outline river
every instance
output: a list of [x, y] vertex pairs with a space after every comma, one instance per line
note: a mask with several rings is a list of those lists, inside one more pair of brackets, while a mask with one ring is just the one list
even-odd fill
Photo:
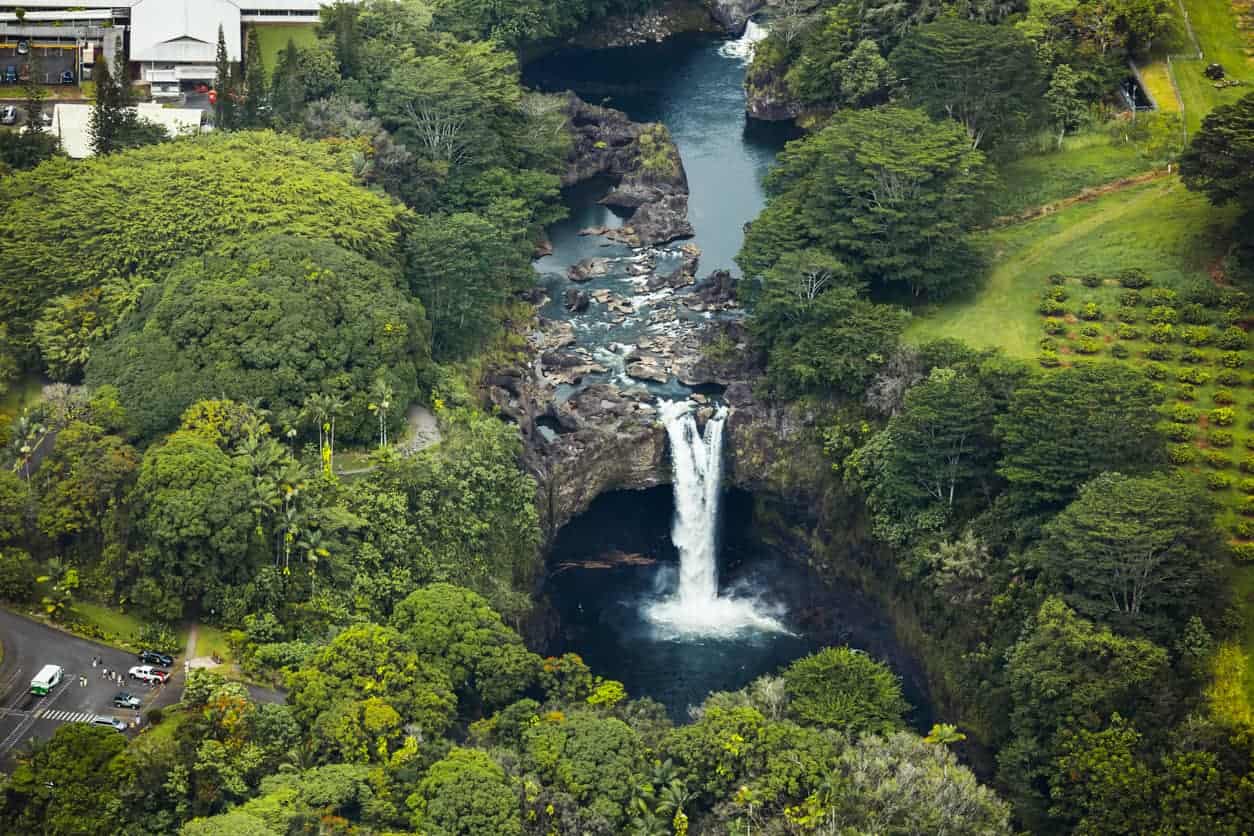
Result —
[[[919, 671], [896, 645], [891, 625], [871, 602], [853, 590], [831, 588], [805, 567], [774, 557], [754, 539], [752, 497], [741, 492], [723, 493], [724, 513], [712, 513], [710, 538], [717, 588], [711, 603], [730, 604], [730, 630], [722, 623], [687, 632], [659, 624], [658, 609], [684, 610], [679, 570], [680, 554], [672, 540], [676, 500], [670, 488], [606, 494], [560, 532], [548, 560], [550, 574], [544, 591], [558, 619], [557, 633], [549, 652], [578, 651], [597, 673], [622, 681], [633, 695], [657, 698], [678, 722], [711, 691], [736, 689], [824, 645], [849, 644], [888, 660], [903, 677], [908, 698], [922, 707], [913, 719], [920, 723], [927, 713]], [[797, 134], [791, 126], [753, 122], [744, 115], [745, 47], [760, 30], [753, 26], [747, 39], [732, 41], [706, 36], [680, 36], [659, 44], [593, 52], [574, 51], [551, 55], [526, 67], [526, 84], [549, 91], [573, 90], [587, 101], [620, 109], [635, 121], [660, 121], [669, 129], [683, 160], [690, 188], [689, 215], [701, 253], [699, 277], [721, 268], [734, 271], [745, 223], [756, 217], [765, 202], [762, 180], [784, 143]], [[579, 386], [610, 379], [622, 386], [645, 386], [663, 398], [687, 397], [689, 390], [675, 382], [645, 384], [624, 376], [622, 358], [636, 341], [674, 325], [654, 313], [661, 294], [644, 294], [633, 269], [644, 257], [656, 261], [658, 274], [679, 261], [678, 245], [644, 252], [578, 232], [588, 227], [617, 227], [623, 220], [598, 202], [607, 184], [590, 183], [566, 191], [571, 216], [548, 230], [554, 253], [536, 262], [537, 276], [550, 298], [541, 315], [571, 322], [578, 343], [610, 371], [586, 376]], [[632, 302], [627, 315], [597, 305], [575, 316], [562, 306], [569, 266], [594, 255], [614, 259], [610, 273], [581, 286], [592, 292], [604, 289]]]

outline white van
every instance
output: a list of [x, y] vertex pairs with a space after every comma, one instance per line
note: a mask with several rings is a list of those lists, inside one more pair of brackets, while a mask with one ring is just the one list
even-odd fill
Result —
[[63, 668], [57, 665], [44, 665], [35, 678], [31, 680], [30, 693], [41, 696], [48, 694], [62, 680], [64, 673]]

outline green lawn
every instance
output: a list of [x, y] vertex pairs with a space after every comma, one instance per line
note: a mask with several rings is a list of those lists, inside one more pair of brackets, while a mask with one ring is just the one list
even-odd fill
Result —
[[1166, 60], [1160, 59], [1139, 68], [1142, 80], [1149, 93], [1154, 100], [1161, 113], [1179, 113], [1179, 102]]
[[[1218, 105], [1233, 102], [1250, 92], [1254, 83], [1254, 62], [1251, 58], [1251, 49], [1254, 44], [1254, 33], [1239, 27], [1232, 0], [1183, 0], [1192, 26], [1205, 57], [1199, 60], [1173, 58], [1176, 82], [1185, 101], [1187, 122], [1191, 134], [1198, 129], [1205, 114]], [[1220, 63], [1229, 76], [1245, 82], [1242, 86], [1218, 90], [1202, 72], [1209, 63]]]
[[289, 39], [294, 41], [298, 47], [309, 46], [316, 42], [316, 24], [257, 24], [250, 27], [250, 32], [255, 32], [258, 37], [264, 65], [267, 76], [272, 75], [281, 53], [286, 47]]
[[232, 659], [227, 640], [226, 633], [219, 628], [202, 624], [197, 627], [197, 637], [196, 646], [193, 653], [194, 657], [207, 657], [216, 654], [225, 664]]
[[73, 605], [73, 612], [84, 622], [95, 626], [111, 637], [110, 642], [121, 642], [134, 645], [138, 643], [146, 622], [133, 615], [93, 603], [80, 601]]
[[1000, 186], [990, 199], [993, 210], [997, 216], [1007, 216], [1075, 195], [1085, 189], [1106, 184], [1150, 170], [1151, 164], [1142, 156], [1138, 145], [1126, 142], [1114, 142], [1105, 131], [1091, 131], [1064, 138], [1062, 149], [1054, 150], [1051, 136], [1048, 152], [1028, 154], [999, 167]]
[[1207, 280], [1207, 270], [1222, 252], [1224, 235], [1234, 219], [1233, 212], [1215, 209], [1201, 196], [1186, 191], [1174, 177], [1112, 193], [1089, 202], [1076, 204], [1036, 220], [981, 233], [978, 239], [991, 267], [983, 285], [972, 297], [917, 314], [906, 335], [913, 342], [950, 336], [980, 347], [1000, 347], [1013, 356], [1031, 358], [1037, 354], [1042, 322], [1037, 310], [1046, 277], [1054, 273], [1110, 275], [1127, 267], [1145, 268], [1159, 287], [1178, 287], [1188, 281]]

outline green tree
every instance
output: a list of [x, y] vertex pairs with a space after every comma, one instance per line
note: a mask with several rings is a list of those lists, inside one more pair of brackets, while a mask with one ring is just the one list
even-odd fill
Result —
[[1006, 412], [997, 418], [997, 429], [1004, 450], [998, 472], [1034, 507], [1058, 507], [1069, 501], [1084, 482], [1103, 471], [1149, 469], [1162, 459], [1163, 441], [1156, 427], [1158, 397], [1148, 379], [1138, 371], [1113, 364], [1085, 363], [1054, 373], [1038, 374], [1024, 381], [1015, 390]]
[[37, 526], [43, 535], [65, 546], [76, 541], [84, 546], [84, 558], [99, 554], [107, 529], [117, 523], [110, 517], [121, 510], [125, 494], [139, 465], [139, 457], [135, 449], [118, 436], [107, 434], [99, 426], [75, 420], [58, 432], [51, 452], [31, 479], [31, 486], [38, 501]]
[[1013, 736], [998, 754], [999, 778], [1006, 785], [1020, 815], [1033, 830], [1043, 827], [1047, 813], [1045, 795], [1055, 753], [1055, 736], [1061, 729], [1093, 729], [1111, 715], [1134, 716], [1166, 672], [1167, 654], [1162, 648], [1147, 640], [1122, 637], [1077, 615], [1059, 598], [1047, 598], [1008, 653], [1006, 674], [1011, 698], [1010, 724]]
[[33, 600], [38, 574], [36, 564], [29, 554], [23, 550], [13, 547], [0, 547], [0, 598], [15, 604], [25, 604]]
[[1080, 74], [1069, 65], [1063, 64], [1055, 67], [1045, 95], [1045, 103], [1051, 124], [1058, 133], [1058, 146], [1061, 150], [1064, 136], [1079, 127], [1087, 111], [1086, 105], [1080, 93]]
[[[275, 412], [301, 410], [308, 396], [330, 390], [345, 403], [338, 426], [346, 439], [369, 439], [373, 422], [367, 406], [377, 401], [376, 382], [381, 380], [391, 388], [395, 409], [380, 417], [381, 428], [397, 420], [417, 394], [416, 381], [428, 349], [421, 308], [399, 289], [393, 273], [329, 242], [274, 236], [232, 244], [214, 253], [185, 261], [173, 269], [145, 309], [95, 350], [88, 366], [88, 380], [116, 384], [136, 433], [148, 438], [174, 425], [180, 415], [196, 401], [217, 396], [257, 403]], [[156, 380], [162, 381], [159, 393], [151, 390]]]
[[406, 803], [413, 812], [411, 823], [418, 831], [436, 836], [476, 836], [489, 833], [505, 836], [522, 836], [523, 830], [516, 792], [505, 772], [488, 754], [474, 749], [454, 748], [445, 758], [433, 764]]
[[894, 50], [890, 59], [898, 77], [904, 81], [911, 103], [926, 110], [933, 118], [957, 120], [965, 130], [972, 148], [988, 146], [1023, 133], [1030, 123], [1044, 89], [1033, 46], [1013, 27], [991, 25], [950, 18], [926, 24], [911, 31]]
[[0, 543], [10, 542], [21, 538], [25, 532], [27, 514], [31, 506], [31, 494], [27, 483], [15, 472], [9, 468], [0, 468]]
[[[125, 117], [124, 89], [125, 79], [114, 78], [107, 61], [101, 60], [94, 65], [93, 80], [95, 90], [92, 114], [90, 118], [89, 129], [94, 153], [102, 156], [117, 150], [117, 138]], [[120, 51], [121, 38], [117, 47]]]
[[902, 696], [899, 678], [884, 665], [863, 652], [843, 647], [828, 648], [794, 662], [784, 671], [783, 676], [789, 699], [788, 713], [800, 722], [835, 728], [855, 737], [864, 734], [885, 734], [901, 728], [903, 715], [911, 708]]
[[411, 289], [422, 301], [432, 325], [432, 355], [440, 361], [461, 359], [485, 346], [498, 328], [498, 309], [529, 279], [529, 264], [517, 245], [490, 223], [471, 213], [420, 216], [407, 232], [405, 243], [405, 271]]
[[410, 645], [423, 658], [437, 663], [447, 671], [454, 688], [459, 694], [474, 695], [489, 710], [502, 707], [512, 702], [537, 681], [541, 663], [540, 658], [526, 649], [517, 633], [506, 626], [484, 598], [469, 590], [447, 584], [434, 584], [413, 592], [397, 605], [390, 623], [405, 635]]
[[44, 833], [62, 836], [101, 836], [116, 832], [116, 822], [100, 812], [115, 809], [118, 802], [117, 789], [123, 776], [117, 770], [119, 756], [126, 747], [126, 738], [112, 729], [72, 722], [58, 727], [50, 739], [36, 744], [29, 755], [21, 756], [5, 787], [2, 816], [5, 831], [15, 833]]
[[187, 432], [177, 432], [145, 453], [132, 499], [136, 529], [144, 544], [136, 568], [136, 576], [157, 581], [169, 600], [163, 605], [174, 610], [157, 614], [167, 618], [179, 616], [183, 601], [198, 600], [208, 591], [221, 585], [248, 581], [257, 564], [247, 549], [254, 523], [249, 504], [249, 480], [245, 470], [215, 445]]
[[216, 98], [214, 105], [214, 124], [220, 130], [234, 130], [237, 126], [235, 76], [226, 45], [223, 26], [220, 24], [218, 28], [215, 64], [215, 81], [214, 86]]
[[280, 123], [293, 124], [299, 121], [305, 102], [305, 90], [301, 73], [299, 51], [294, 41], [290, 38], [274, 69], [270, 91], [270, 98], [274, 116]]
[[980, 212], [979, 198], [991, 179], [982, 154], [974, 150], [961, 127], [951, 122], [933, 122], [923, 111], [888, 107], [839, 112], [825, 129], [787, 147], [765, 183], [771, 201], [749, 228], [738, 261], [749, 277], [761, 277], [789, 251], [812, 247], [829, 255], [848, 268], [852, 277], [877, 289], [906, 286], [914, 293], [940, 298], [967, 287], [979, 273], [979, 262], [965, 237]]
[[1204, 193], [1216, 206], [1234, 202], [1248, 211], [1254, 210], [1254, 93], [1249, 93], [1234, 103], [1217, 106], [1203, 120], [1201, 130], [1194, 134], [1180, 161], [1180, 174], [1187, 188]]
[[256, 29], [249, 29], [245, 59], [245, 88], [242, 104], [241, 121], [244, 127], [256, 129], [268, 125], [270, 89], [269, 81], [260, 47], [260, 39]]
[[637, 734], [622, 720], [612, 717], [598, 717], [580, 712], [533, 725], [524, 730], [523, 763], [548, 783], [556, 786], [618, 827], [624, 822], [632, 789], [640, 784], [645, 768], [645, 749]]
[[1163, 642], [1178, 635], [1191, 615], [1214, 610], [1222, 568], [1217, 558], [1222, 545], [1214, 523], [1216, 507], [1203, 491], [1175, 475], [1155, 474], [1140, 478], [1105, 472], [1082, 486], [1076, 499], [1046, 527], [1040, 558], [1042, 570], [1062, 588], [1066, 600], [1083, 615], [1108, 624], [1145, 630]]

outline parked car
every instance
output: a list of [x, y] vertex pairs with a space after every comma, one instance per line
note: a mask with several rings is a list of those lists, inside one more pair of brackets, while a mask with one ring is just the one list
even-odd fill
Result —
[[139, 662], [143, 664], [169, 668], [175, 663], [173, 657], [167, 654], [151, 650], [143, 650], [138, 655]]
[[73, 85], [75, 82], [75, 75], [71, 70], [66, 70], [61, 73], [60, 82], [64, 85]]
[[169, 672], [164, 670], [160, 670], [148, 665], [136, 666], [129, 669], [128, 674], [130, 678], [149, 683], [163, 683], [169, 676]]
[[109, 727], [120, 732], [125, 732], [127, 728], [127, 724], [123, 721], [115, 717], [103, 715], [96, 715], [90, 722], [91, 725]]
[[124, 691], [117, 694], [113, 697], [112, 703], [114, 707], [135, 710], [139, 710], [142, 706], [142, 699]]
[[15, 106], [11, 105], [0, 107], [0, 124], [7, 125], [14, 125], [17, 121], [17, 110]]
[[18, 79], [17, 67], [13, 65], [5, 66], [3, 77], [4, 84], [13, 84], [17, 83]]

